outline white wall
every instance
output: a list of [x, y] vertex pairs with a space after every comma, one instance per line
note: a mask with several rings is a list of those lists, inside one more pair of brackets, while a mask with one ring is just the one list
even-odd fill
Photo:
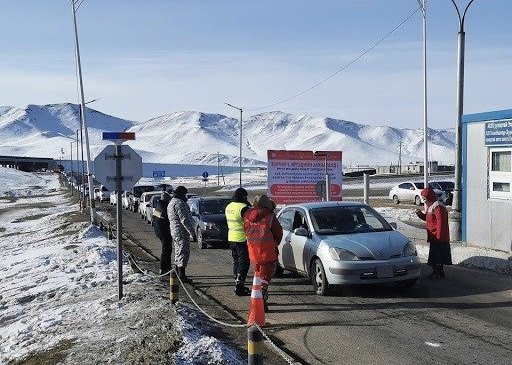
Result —
[[463, 178], [463, 185], [467, 194], [466, 217], [466, 240], [468, 244], [478, 246], [512, 252], [512, 200], [488, 199], [488, 148], [484, 146], [484, 138], [485, 122], [480, 123], [473, 123], [467, 124], [467, 163], [466, 174]]

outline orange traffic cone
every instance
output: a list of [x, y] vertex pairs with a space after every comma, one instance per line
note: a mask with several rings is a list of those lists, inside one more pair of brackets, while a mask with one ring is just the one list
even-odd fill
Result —
[[251, 295], [248, 319], [247, 325], [256, 324], [260, 326], [265, 326], [265, 316], [263, 294], [262, 296], [261, 280], [258, 276], [254, 275]]

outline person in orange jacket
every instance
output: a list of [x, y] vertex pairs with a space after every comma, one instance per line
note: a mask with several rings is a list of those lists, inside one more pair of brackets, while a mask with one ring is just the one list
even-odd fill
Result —
[[430, 279], [441, 279], [445, 277], [443, 265], [452, 265], [450, 245], [448, 218], [446, 207], [438, 200], [434, 191], [430, 187], [422, 190], [421, 195], [425, 201], [426, 210], [425, 213], [417, 209], [416, 213], [419, 218], [426, 221], [427, 241], [430, 243], [428, 261], [428, 265], [432, 266], [432, 272], [429, 276]]
[[274, 271], [278, 256], [278, 245], [280, 244], [283, 234], [282, 227], [274, 213], [275, 205], [273, 201], [269, 199], [267, 195], [260, 195], [255, 197], [253, 207], [248, 209], [244, 217], [244, 230], [246, 235], [250, 261], [253, 266], [255, 275], [261, 279], [262, 293], [265, 307], [267, 311], [268, 287]]

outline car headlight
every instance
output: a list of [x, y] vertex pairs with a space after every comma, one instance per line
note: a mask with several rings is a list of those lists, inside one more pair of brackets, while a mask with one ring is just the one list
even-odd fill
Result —
[[352, 261], [359, 260], [359, 258], [351, 252], [347, 250], [344, 250], [339, 248], [329, 247], [329, 252], [332, 258], [335, 260]]
[[217, 229], [218, 229], [217, 225], [214, 223], [208, 222], [204, 222], [204, 229], [208, 230]]
[[404, 246], [402, 253], [402, 256], [406, 257], [409, 256], [417, 256], [417, 253], [415, 245], [410, 241]]

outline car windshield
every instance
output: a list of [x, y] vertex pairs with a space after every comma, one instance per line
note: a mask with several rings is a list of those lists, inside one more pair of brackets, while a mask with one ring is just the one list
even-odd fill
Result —
[[205, 215], [214, 214], [224, 214], [226, 206], [230, 203], [231, 199], [210, 199], [206, 200], [202, 200], [200, 204], [200, 213]]
[[454, 183], [449, 181], [440, 181], [436, 183], [441, 186], [444, 189], [454, 189]]
[[154, 191], [156, 187], [152, 186], [136, 186], [134, 187], [133, 188], [133, 195], [138, 198], [145, 192]]
[[359, 233], [383, 231], [390, 231], [393, 229], [382, 216], [370, 207], [361, 205], [355, 206], [343, 206], [316, 208], [310, 210], [312, 221], [315, 231], [319, 234], [331, 235]]

